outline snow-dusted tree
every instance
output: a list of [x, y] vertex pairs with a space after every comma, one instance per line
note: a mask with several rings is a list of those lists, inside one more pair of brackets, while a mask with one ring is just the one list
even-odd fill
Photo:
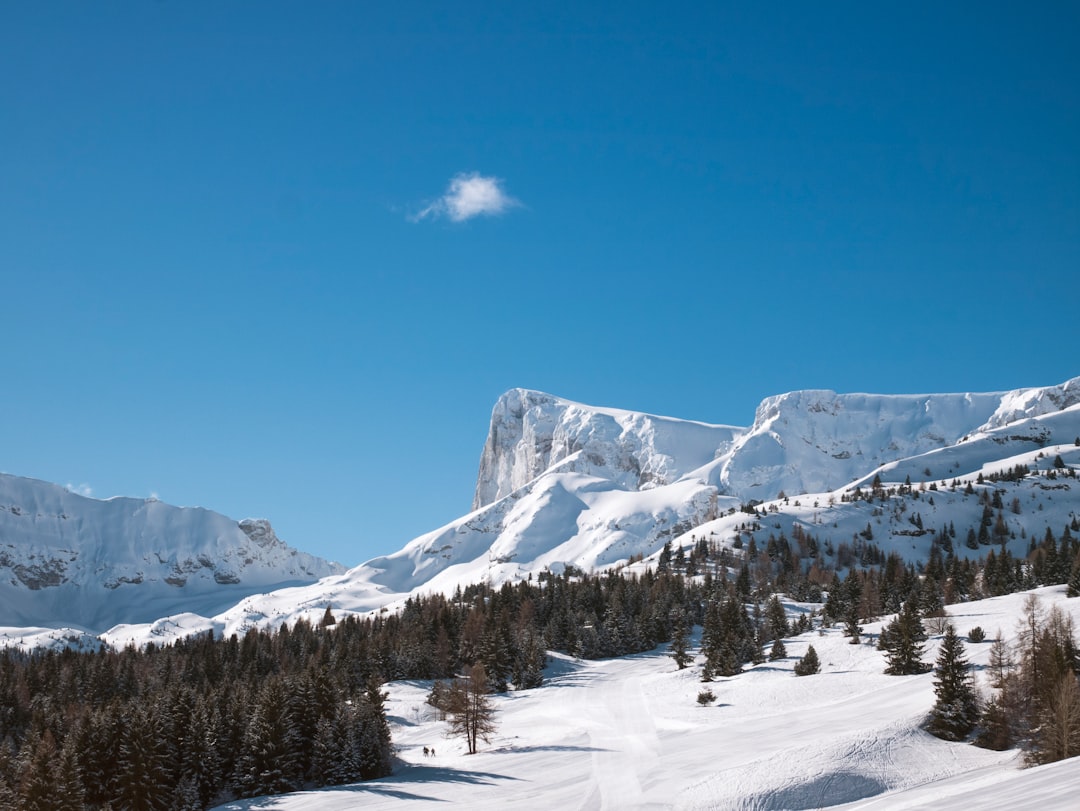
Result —
[[816, 674], [820, 672], [820, 661], [813, 645], [809, 645], [805, 654], [796, 664], [794, 668], [794, 672], [796, 676], [804, 676]]
[[689, 632], [687, 624], [685, 611], [679, 610], [675, 613], [672, 630], [672, 639], [669, 650], [678, 670], [684, 669], [693, 661], [693, 657], [689, 652]]
[[936, 701], [931, 712], [929, 731], [937, 737], [952, 741], [964, 740], [974, 728], [978, 715], [977, 701], [969, 662], [965, 658], [963, 644], [951, 623], [946, 626], [935, 669], [935, 689]]
[[446, 697], [446, 710], [449, 722], [447, 737], [461, 735], [465, 737], [469, 754], [476, 753], [478, 740], [489, 742], [491, 736], [497, 728], [494, 719], [495, 711], [488, 689], [488, 679], [483, 665], [473, 665], [465, 676], [455, 679], [449, 686]]
[[243, 796], [284, 793], [297, 787], [297, 740], [288, 711], [287, 700], [280, 677], [271, 677], [259, 692], [252, 714], [244, 734], [240, 756], [237, 763], [235, 782]]
[[884, 672], [890, 675], [907, 675], [925, 673], [930, 667], [921, 661], [926, 634], [918, 610], [916, 600], [908, 599], [897, 616], [884, 630], [879, 641], [879, 646], [886, 651], [887, 666]]
[[18, 803], [11, 807], [33, 811], [54, 811], [57, 805], [58, 797], [56, 782], [54, 778], [54, 764], [57, 754], [54, 738], [50, 730], [46, 730], [24, 745], [22, 751], [23, 756], [19, 771]]
[[1078, 556], [1076, 561], [1073, 565], [1067, 584], [1067, 597], [1071, 598], [1080, 597], [1080, 556]]
[[539, 687], [543, 684], [543, 671], [547, 664], [547, 653], [544, 646], [542, 637], [531, 630], [527, 630], [522, 633], [517, 647], [518, 651], [515, 661], [512, 677], [517, 689], [529, 689]]
[[770, 639], [776, 639], [788, 636], [790, 632], [790, 626], [787, 620], [786, 613], [777, 595], [773, 595], [767, 604], [765, 611], [766, 625], [768, 633]]
[[782, 639], [776, 638], [773, 642], [769, 655], [769, 661], [776, 661], [785, 658], [787, 655], [786, 648]]
[[139, 706], [131, 712], [124, 729], [120, 749], [119, 771], [113, 805], [133, 811], [154, 811], [167, 808], [170, 801], [170, 787], [168, 777], [165, 743], [159, 718], [150, 706]]

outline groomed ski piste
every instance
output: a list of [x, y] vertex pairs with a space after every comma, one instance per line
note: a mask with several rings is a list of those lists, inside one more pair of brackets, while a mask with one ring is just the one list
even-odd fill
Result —
[[[226, 803], [219, 811], [328, 811], [465, 807], [472, 809], [725, 809], [752, 811], [815, 809], [928, 809], [954, 811], [1035, 808], [1044, 811], [1076, 809], [1080, 758], [1027, 769], [1020, 751], [997, 752], [935, 738], [922, 729], [934, 701], [933, 672], [915, 676], [884, 676], [885, 656], [875, 645], [886, 616], [878, 622], [865, 623], [861, 644], [851, 645], [838, 626], [786, 639], [787, 659], [749, 667], [740, 675], [702, 684], [700, 662], [679, 672], [663, 646], [647, 653], [612, 660], [584, 661], [553, 653], [543, 687], [495, 696], [497, 732], [471, 756], [462, 740], [446, 737], [447, 725], [425, 701], [432, 682], [397, 682], [386, 685], [388, 710], [397, 756], [393, 776], [364, 783]], [[947, 607], [984, 694], [989, 690], [985, 670], [992, 640], [998, 633], [1015, 642], [1026, 593], [1021, 593]], [[1054, 606], [1080, 624], [1080, 598], [1066, 599], [1063, 585], [1035, 590], [1044, 613]], [[823, 665], [818, 675], [795, 677], [792, 667], [812, 643]], [[929, 628], [923, 661], [934, 663], [940, 636]], [[976, 625], [986, 631], [986, 642], [968, 643], [966, 634]], [[717, 698], [710, 706], [699, 706], [696, 696], [708, 686]]]

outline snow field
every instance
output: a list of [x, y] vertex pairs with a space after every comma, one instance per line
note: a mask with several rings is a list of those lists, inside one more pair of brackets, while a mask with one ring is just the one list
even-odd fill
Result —
[[[933, 673], [903, 677], [884, 676], [884, 656], [872, 644], [883, 623], [866, 623], [863, 643], [852, 646], [837, 628], [785, 640], [788, 658], [750, 668], [741, 675], [704, 685], [697, 666], [678, 672], [664, 649], [614, 660], [581, 661], [553, 653], [544, 687], [496, 697], [498, 732], [472, 756], [465, 754], [464, 742], [443, 737], [446, 726], [425, 702], [430, 682], [391, 683], [387, 705], [399, 759], [393, 776], [363, 784], [225, 804], [222, 811], [331, 811], [466, 806], [472, 809], [539, 808], [574, 809], [721, 809], [767, 811], [786, 809], [941, 809], [945, 811], [1037, 807], [1042, 811], [1075, 809], [1071, 788], [1080, 776], [1080, 759], [1024, 771], [1017, 752], [994, 752], [935, 739], [920, 728], [933, 703]], [[999, 628], [1007, 639], [1014, 637], [1024, 597], [1023, 593], [949, 607], [960, 635], [980, 624], [991, 640]], [[1080, 622], [1080, 599], [1066, 600], [1062, 586], [1037, 591], [1045, 609], [1054, 604]], [[823, 662], [820, 675], [796, 678], [791, 668], [811, 643]], [[991, 642], [965, 645], [981, 687]], [[699, 707], [695, 696], [708, 685], [718, 697], [713, 706]], [[936, 636], [925, 647], [924, 662], [936, 659]], [[434, 747], [438, 755], [424, 758], [423, 746]]]

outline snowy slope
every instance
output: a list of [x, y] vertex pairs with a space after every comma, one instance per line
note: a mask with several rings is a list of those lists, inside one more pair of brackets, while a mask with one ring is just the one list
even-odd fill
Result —
[[[252, 597], [215, 616], [188, 617], [184, 622], [120, 627], [105, 637], [117, 645], [210, 628], [225, 634], [305, 616], [316, 621], [328, 605], [337, 611], [364, 612], [400, 603], [412, 592], [446, 592], [476, 582], [502, 583], [571, 565], [588, 571], [625, 564], [639, 554], [650, 564], [667, 540], [685, 546], [704, 535], [730, 545], [747, 519], [739, 504], [758, 499], [770, 516], [756, 540], [764, 544], [769, 533], [790, 532], [796, 522], [821, 539], [849, 543], [872, 522], [875, 544], [915, 562], [927, 558], [933, 531], [952, 522], [962, 530], [979, 520], [983, 508], [976, 497], [963, 494], [963, 482], [1022, 464], [1045, 474], [1002, 485], [1005, 501], [1021, 500], [1021, 512], [1007, 511], [1011, 552], [1023, 556], [1031, 537], [1041, 538], [1048, 526], [1056, 534], [1080, 512], [1080, 487], [1046, 476], [1056, 455], [1080, 469], [1080, 405], [1068, 405], [1078, 383], [1002, 394], [877, 395], [798, 392], [765, 400], [748, 430], [585, 406], [535, 392], [511, 390], [496, 403], [478, 477], [476, 510], [410, 542], [394, 553], [372, 559], [343, 575], [308, 586]], [[878, 505], [844, 500], [854, 486], [867, 486], [875, 474], [887, 482], [933, 483], [939, 490], [921, 498], [916, 491], [897, 512], [882, 513]], [[966, 550], [961, 536], [955, 543], [959, 555], [982, 556], [986, 549]], [[1007, 412], [1017, 420], [998, 427], [996, 416]], [[959, 488], [946, 487], [942, 480], [962, 482]], [[917, 512], [925, 530], [912, 525]]]
[[278, 539], [267, 521], [249, 519], [239, 522], [206, 509], [176, 507], [159, 501], [123, 498], [97, 500], [42, 481], [0, 474], [0, 626], [67, 626], [99, 633], [120, 622], [145, 622], [177, 611], [196, 611], [213, 615], [252, 593], [265, 591], [289, 583], [310, 582], [342, 570], [341, 566], [292, 549]]
[[[700, 666], [679, 672], [663, 651], [606, 661], [581, 661], [555, 656], [544, 687], [496, 697], [498, 732], [476, 755], [466, 755], [462, 741], [445, 738], [446, 726], [424, 702], [430, 682], [391, 683], [388, 708], [399, 759], [392, 777], [343, 787], [228, 803], [220, 808], [232, 811], [341, 811], [345, 809], [508, 808], [795, 810], [825, 808], [862, 809], [933, 809], [940, 811], [1031, 808], [1058, 811], [1075, 808], [1075, 787], [1080, 777], [1080, 758], [1024, 771], [1017, 752], [994, 752], [934, 738], [920, 728], [933, 702], [933, 674], [902, 677], [884, 676], [884, 655], [873, 646], [882, 623], [867, 624], [868, 642], [853, 646], [835, 629], [785, 640], [789, 657], [710, 684], [718, 700], [710, 707], [697, 706]], [[949, 607], [960, 634], [979, 624], [992, 637], [1000, 629], [1006, 640], [1015, 638], [1024, 594]], [[1080, 623], [1080, 599], [1065, 600], [1062, 587], [1038, 590], [1044, 608], [1055, 604]], [[811, 643], [823, 662], [821, 675], [795, 678], [791, 668]], [[983, 689], [990, 641], [965, 646]], [[935, 659], [937, 638], [932, 638], [923, 659]], [[436, 758], [422, 756], [424, 746], [436, 748]]]

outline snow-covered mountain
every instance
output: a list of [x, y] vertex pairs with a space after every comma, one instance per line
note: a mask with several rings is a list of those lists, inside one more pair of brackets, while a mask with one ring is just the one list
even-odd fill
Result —
[[[1075, 403], [1079, 379], [1054, 387], [984, 394], [880, 395], [806, 391], [769, 398], [759, 406], [753, 424], [745, 428], [686, 421], [576, 403], [538, 392], [513, 389], [496, 402], [481, 459], [473, 511], [412, 541], [395, 553], [374, 558], [346, 573], [309, 585], [253, 596], [215, 617], [191, 613], [154, 624], [115, 628], [105, 637], [116, 645], [213, 628], [220, 633], [242, 632], [247, 627], [306, 616], [316, 621], [324, 610], [366, 612], [399, 602], [413, 592], [448, 592], [473, 582], [500, 583], [570, 566], [586, 570], [624, 565], [642, 555], [646, 566], [666, 542], [684, 546], [705, 535], [731, 544], [747, 519], [739, 508], [753, 501], [770, 511], [770, 530], [789, 531], [797, 523], [841, 544], [874, 523], [876, 543], [909, 559], [926, 558], [933, 535], [913, 525], [914, 511], [885, 514], [865, 501], [847, 501], [843, 494], [879, 475], [886, 481], [938, 484], [943, 480], [971, 480], [1022, 464], [1047, 474], [1055, 457], [1080, 467], [1080, 405]], [[1080, 511], [1080, 494], [1067, 482], [1033, 476], [1009, 486], [1026, 507], [1005, 519], [1015, 537], [1012, 552], [1024, 555], [1028, 537], [1041, 537], [1048, 526], [1056, 533]], [[934, 528], [953, 522], [962, 528], [978, 521], [983, 507], [959, 490], [943, 489], [918, 503], [919, 522]], [[959, 554], [981, 555], [985, 551], [959, 548]]]
[[[915, 561], [928, 555], [933, 529], [952, 523], [962, 528], [978, 522], [983, 506], [946, 482], [965, 482], [1022, 465], [1037, 474], [999, 486], [1024, 506], [1006, 516], [1013, 554], [1026, 554], [1028, 537], [1041, 537], [1048, 527], [1056, 533], [1080, 513], [1080, 491], [1069, 481], [1053, 479], [1052, 463], [1059, 455], [1066, 466], [1080, 467], [1080, 377], [1054, 387], [979, 394], [882, 395], [805, 391], [766, 398], [749, 427], [709, 424], [584, 405], [542, 393], [514, 388], [496, 402], [481, 458], [473, 511], [407, 543], [402, 549], [314, 583], [248, 596], [218, 614], [195, 600], [156, 615], [165, 619], [115, 627], [103, 636], [115, 645], [164, 638], [210, 629], [224, 634], [306, 616], [316, 621], [328, 605], [336, 611], [366, 612], [404, 600], [410, 593], [442, 591], [477, 582], [500, 583], [569, 567], [590, 570], [625, 565], [644, 556], [646, 566], [667, 542], [684, 546], [705, 535], [726, 544], [747, 533], [742, 507], [755, 502], [771, 516], [762, 536], [800, 524], [825, 540], [846, 543], [873, 522], [875, 544]], [[856, 486], [866, 487], [876, 475], [888, 482], [918, 485], [938, 487], [932, 497], [887, 513], [866, 502], [844, 498]], [[172, 567], [197, 557], [185, 553], [160, 564]], [[957, 554], [980, 556], [986, 549], [966, 550], [961, 544]], [[916, 512], [926, 531], [912, 524]]]
[[0, 626], [68, 626], [96, 634], [122, 622], [149, 622], [161, 616], [182, 611], [195, 611], [213, 616], [248, 595], [317, 579], [343, 571], [342, 566], [290, 548], [276, 536], [268, 521], [248, 519], [239, 522], [207, 509], [176, 507], [154, 499], [117, 498], [102, 500], [85, 497], [54, 484], [0, 473]]

